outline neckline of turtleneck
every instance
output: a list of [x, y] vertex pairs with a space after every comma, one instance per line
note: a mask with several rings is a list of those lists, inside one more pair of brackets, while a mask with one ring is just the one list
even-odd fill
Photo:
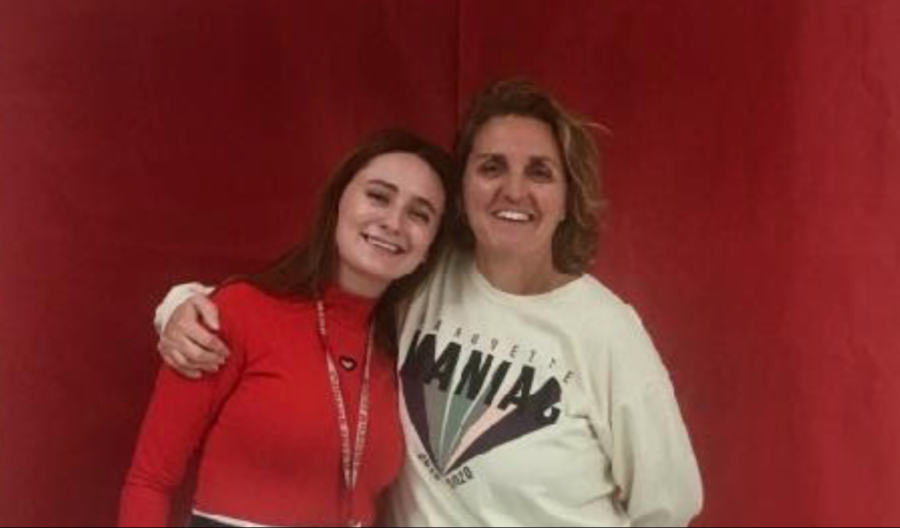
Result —
[[347, 292], [338, 286], [333, 284], [325, 288], [322, 299], [329, 317], [337, 317], [343, 322], [367, 324], [371, 318], [378, 301], [378, 299], [371, 299]]

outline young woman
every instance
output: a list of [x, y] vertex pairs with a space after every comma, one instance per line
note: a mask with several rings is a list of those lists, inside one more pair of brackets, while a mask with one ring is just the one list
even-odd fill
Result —
[[[698, 468], [667, 371], [635, 311], [589, 275], [603, 206], [597, 177], [599, 156], [585, 121], [565, 110], [556, 100], [529, 83], [514, 81], [495, 84], [477, 96], [458, 136], [456, 154], [462, 177], [462, 214], [453, 231], [458, 246], [444, 258], [429, 284], [408, 308], [400, 339], [401, 416], [406, 442], [406, 466], [392, 495], [391, 518], [398, 526], [658, 526], [685, 525], [701, 510], [702, 488]], [[220, 355], [213, 347], [196, 346], [213, 336], [197, 323], [210, 306], [200, 295], [183, 303], [196, 289], [177, 290], [159, 311], [165, 331], [161, 351], [189, 374], [215, 364], [202, 359]], [[194, 332], [193, 349], [181, 345], [190, 338], [181, 328]], [[171, 325], [163, 322], [179, 304]]]
[[166, 368], [160, 374], [122, 497], [120, 525], [160, 526], [168, 523], [171, 501], [194, 454], [200, 453], [199, 480], [194, 502], [194, 525], [370, 525], [375, 521], [378, 496], [395, 480], [403, 461], [403, 439], [398, 414], [396, 360], [398, 308], [431, 272], [447, 232], [442, 230], [452, 160], [439, 149], [404, 131], [381, 132], [357, 150], [338, 170], [327, 191], [316, 227], [309, 240], [264, 272], [228, 283], [211, 298], [217, 308], [221, 340], [233, 354], [220, 371], [199, 381], [187, 381]]

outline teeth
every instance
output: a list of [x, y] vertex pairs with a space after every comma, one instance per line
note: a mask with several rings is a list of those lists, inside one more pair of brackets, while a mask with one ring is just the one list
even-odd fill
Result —
[[391, 252], [395, 254], [399, 254], [403, 251], [399, 246], [390, 243], [370, 236], [365, 236], [366, 241], [370, 244], [381, 249]]
[[502, 211], [495, 214], [497, 218], [508, 221], [522, 223], [530, 222], [532, 219], [532, 215], [524, 213], [512, 211]]

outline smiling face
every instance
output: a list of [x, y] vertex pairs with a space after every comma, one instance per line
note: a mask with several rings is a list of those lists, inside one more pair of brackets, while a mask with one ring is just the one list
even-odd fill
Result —
[[482, 257], [503, 259], [516, 258], [523, 262], [552, 265], [554, 235], [566, 217], [567, 195], [567, 181], [561, 155], [550, 126], [539, 120], [527, 117], [510, 116], [490, 119], [481, 129], [476, 137], [467, 163], [464, 185], [464, 197], [467, 219], [476, 239], [476, 250]]
[[445, 205], [445, 192], [439, 177], [425, 161], [415, 155], [403, 153], [393, 153], [378, 156], [359, 172], [344, 192], [340, 202], [336, 238], [340, 260], [338, 278], [342, 287], [350, 291], [381, 291], [396, 279], [409, 275], [425, 262], [439, 229]]

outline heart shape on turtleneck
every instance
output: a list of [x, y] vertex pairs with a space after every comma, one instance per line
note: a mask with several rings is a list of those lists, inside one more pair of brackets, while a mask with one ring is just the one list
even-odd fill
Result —
[[353, 372], [357, 367], [357, 361], [347, 356], [342, 356], [339, 358], [339, 362], [343, 369], [348, 372]]

